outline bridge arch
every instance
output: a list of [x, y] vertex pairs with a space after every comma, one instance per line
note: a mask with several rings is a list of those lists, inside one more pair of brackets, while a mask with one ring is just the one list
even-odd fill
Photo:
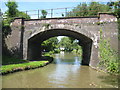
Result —
[[[63, 35], [74, 37], [84, 41], [83, 42], [81, 46], [83, 46], [84, 47], [84, 57], [90, 56], [90, 55], [86, 54], [88, 51], [89, 50], [85, 50], [85, 46], [86, 47], [90, 47], [91, 53], [90, 62], [89, 66], [95, 67], [98, 65], [99, 61], [99, 48], [100, 30], [104, 31], [103, 32], [104, 39], [110, 37], [110, 42], [111, 46], [117, 50], [118, 44], [117, 45], [118, 41], [117, 35], [118, 31], [118, 24], [116, 23], [117, 19], [116, 16], [115, 16], [110, 13], [99, 13], [99, 16], [95, 17], [70, 17], [54, 18], [36, 19], [31, 19], [27, 20], [23, 18], [15, 18], [13, 22], [11, 24], [11, 31], [12, 29], [11, 35], [5, 38], [5, 43], [11, 55], [17, 58], [22, 59], [36, 59], [34, 54], [32, 57], [28, 56], [32, 53], [31, 51], [33, 47], [32, 46], [33, 42], [37, 47], [37, 39], [35, 38], [39, 37], [39, 41], [45, 40], [46, 39], [52, 37], [44, 32], [48, 33], [49, 31], [59, 31], [58, 33], [66, 31], [67, 33], [67, 29], [69, 31], [67, 34], [61, 33], [63, 34], [56, 34], [56, 36]], [[41, 35], [43, 31], [44, 35], [44, 39], [43, 39], [42, 35], [40, 39], [40, 33]], [[54, 32], [53, 33], [49, 33], [52, 34], [55, 36]], [[71, 35], [68, 35], [68, 33], [72, 33]], [[85, 38], [83, 39], [82, 40], [82, 35]], [[84, 59], [83, 62], [88, 61]], [[77, 36], [81, 37], [81, 39], [77, 37]], [[72, 32], [77, 32], [73, 34]], [[39, 45], [40, 45], [40, 41], [38, 44]], [[33, 40], [36, 39], [35, 41]], [[31, 45], [29, 44], [32, 43]], [[60, 32], [59, 30], [60, 28]], [[91, 41], [91, 45], [90, 43]], [[86, 64], [88, 64], [87, 62]]]
[[61, 28], [57, 29], [50, 29], [42, 31], [34, 35], [30, 35], [32, 36], [28, 39], [28, 43], [27, 58], [29, 60], [39, 60], [41, 57], [41, 49], [42, 51], [41, 47], [41, 43], [46, 40], [52, 37], [59, 36], [65, 36], [72, 37], [78, 40], [79, 40], [79, 44], [82, 48], [83, 52], [82, 57], [82, 64], [85, 65], [89, 65], [91, 57], [92, 41], [93, 43], [92, 39], [91, 39], [88, 37], [76, 31], [71, 30], [67, 29], [62, 29], [64, 28], [60, 29]]

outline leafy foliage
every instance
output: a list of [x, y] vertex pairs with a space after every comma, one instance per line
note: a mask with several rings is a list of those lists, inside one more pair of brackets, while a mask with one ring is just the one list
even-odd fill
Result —
[[51, 39], [45, 40], [42, 44], [41, 43], [43, 50], [48, 51], [46, 52], [52, 51], [59, 46], [56, 45], [58, 45], [58, 41], [57, 37], [52, 37], [54, 38], [49, 38]]
[[102, 30], [100, 30], [101, 34], [100, 32], [100, 41], [99, 45], [100, 57], [100, 63], [99, 64], [107, 69], [108, 72], [113, 73], [118, 73], [119, 72], [118, 67], [118, 53], [114, 50], [112, 49], [109, 43], [109, 41], [102, 38]]
[[30, 16], [23, 12], [20, 12], [17, 8], [18, 6], [16, 2], [14, 1], [9, 0], [7, 3], [4, 4], [8, 7], [8, 10], [6, 11], [4, 16], [6, 16], [6, 20], [5, 18], [2, 23], [3, 29], [2, 27], [3, 33], [2, 31], [3, 37], [6, 37], [11, 31], [10, 27], [10, 23], [14, 20], [14, 17], [22, 17], [28, 19], [30, 19]]
[[18, 11], [17, 8], [18, 6], [16, 2], [12, 1], [9, 0], [7, 3], [4, 4], [8, 7], [7, 13], [6, 11], [7, 17], [15, 17], [16, 16]]
[[47, 11], [45, 10], [41, 10], [42, 15], [41, 18], [46, 18], [47, 14]]
[[28, 19], [30, 19], [30, 16], [25, 13], [20, 11], [17, 9], [18, 7], [17, 3], [14, 1], [9, 0], [7, 3], [4, 4], [8, 7], [8, 10], [6, 11], [4, 16], [10, 21], [8, 22], [10, 22], [12, 21], [8, 19], [10, 19], [16, 17], [22, 17]]
[[68, 52], [72, 52], [73, 50], [73, 52], [78, 54], [82, 54], [82, 50], [80, 46], [78, 45], [78, 41], [75, 39], [71, 37], [63, 37], [59, 43], [57, 37], [52, 37], [54, 38], [51, 38], [43, 42], [42, 45], [43, 51], [46, 51], [48, 53], [44, 53], [44, 56], [49, 56], [55, 53], [59, 53], [60, 51], [61, 46], [62, 48], [66, 48], [65, 49], [64, 51]]
[[95, 16], [99, 13], [97, 12], [107, 12], [111, 11], [111, 9], [109, 5], [101, 4], [98, 2], [90, 2], [89, 4], [85, 3], [81, 3], [78, 5], [76, 6], [78, 7], [76, 7], [71, 11], [67, 13], [67, 16]]
[[26, 19], [30, 19], [30, 16], [23, 12], [19, 11], [17, 13], [17, 17], [25, 18]]
[[69, 39], [69, 37], [63, 37], [60, 42], [60, 44], [59, 42], [60, 47], [64, 47], [65, 49], [65, 51], [72, 51], [73, 50], [72, 45], [72, 40]]
[[113, 9], [113, 13], [118, 16], [119, 19], [120, 17], [120, 1], [115, 1], [117, 2], [108, 2], [107, 4]]
[[11, 30], [12, 32], [10, 25], [10, 24], [14, 19], [16, 17], [21, 17], [25, 18], [30, 19], [29, 15], [25, 14], [24, 12], [20, 12], [17, 8], [18, 6], [16, 2], [11, 0], [10, 0], [6, 3], [5, 4], [8, 8], [8, 9], [3, 16], [6, 17], [2, 22], [2, 38], [3, 36], [2, 41], [2, 47], [4, 55], [9, 55], [8, 52], [9, 54], [9, 49], [8, 51], [7, 46], [5, 42], [5, 38], [10, 34], [11, 34]]
[[61, 47], [65, 48], [65, 51], [68, 52], [72, 52], [73, 50], [73, 52], [78, 54], [82, 54], [82, 49], [78, 44], [78, 40], [74, 39], [76, 38], [68, 37], [63, 37], [59, 43], [59, 47]]

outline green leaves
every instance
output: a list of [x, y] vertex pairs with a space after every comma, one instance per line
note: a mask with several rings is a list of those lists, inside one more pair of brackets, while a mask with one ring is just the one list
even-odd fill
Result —
[[43, 50], [48, 51], [52, 51], [56, 48], [58, 47], [58, 41], [57, 37], [52, 37], [54, 38], [51, 38], [45, 41], [41, 44], [43, 49]]
[[60, 47], [64, 47], [65, 49], [65, 51], [72, 51], [73, 50], [72, 46], [72, 42], [71, 44], [72, 40], [69, 39], [71, 38], [67, 37], [63, 37], [60, 42], [60, 44], [59, 42]]
[[99, 13], [97, 12], [109, 12], [111, 10], [110, 7], [110, 6], [103, 4], [98, 3], [100, 2], [90, 2], [89, 4], [85, 3], [81, 3], [78, 5], [76, 6], [78, 7], [76, 7], [71, 11], [67, 13], [67, 16], [95, 16]]
[[82, 50], [78, 44], [78, 42], [75, 38], [69, 37], [63, 37], [59, 43], [59, 47], [61, 47], [65, 48], [65, 51], [69, 52], [74, 51], [72, 52], [80, 53], [81, 55], [82, 51], [81, 53]]
[[42, 15], [41, 18], [46, 18], [47, 14], [47, 11], [45, 10], [41, 10]]
[[9, 0], [7, 3], [4, 4], [8, 7], [8, 9], [6, 13], [8, 17], [15, 17], [17, 14], [17, 10], [18, 12], [17, 8], [18, 6], [16, 2], [14, 1]]
[[8, 20], [9, 18], [22, 17], [28, 19], [30, 19], [30, 16], [25, 13], [20, 11], [17, 9], [18, 7], [17, 3], [14, 1], [10, 0], [6, 3], [5, 4], [8, 8], [8, 10], [6, 11], [4, 16], [6, 16]]
[[108, 2], [107, 4], [113, 9], [113, 13], [116, 15], [117, 15], [118, 18], [120, 18], [120, 1], [117, 1], [113, 2]]
[[19, 11], [18, 11], [16, 16], [19, 17], [27, 19], [30, 19], [30, 16], [23, 12]]
[[109, 73], [118, 73], [119, 72], [118, 67], [118, 52], [117, 52], [111, 48], [110, 44], [108, 43], [110, 43], [109, 40], [103, 39], [102, 36], [102, 30], [100, 30], [100, 41], [99, 45], [100, 57], [100, 64], [99, 62], [100, 66], [101, 66], [106, 68]]

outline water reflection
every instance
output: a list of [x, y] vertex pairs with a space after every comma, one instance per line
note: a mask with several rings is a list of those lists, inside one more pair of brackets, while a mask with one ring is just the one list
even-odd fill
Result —
[[12, 74], [8, 74], [10, 75], [3, 76], [3, 88], [111, 88], [118, 87], [117, 84], [117, 78], [115, 77], [113, 77], [105, 73], [99, 72], [87, 66], [82, 66], [80, 65], [81, 61], [80, 57], [77, 56], [71, 53], [64, 53], [64, 55], [58, 54], [57, 54], [54, 56], [55, 58], [54, 62], [50, 64], [45, 67], [37, 69], [25, 71], [19, 72]]
[[76, 65], [80, 65], [81, 63], [80, 58], [78, 57], [74, 57], [75, 62], [73, 63]]
[[69, 64], [76, 65], [80, 65], [81, 63], [81, 58], [76, 56], [74, 57], [73, 58], [73, 54], [71, 58], [70, 53], [65, 53], [67, 54], [61, 53], [63, 54], [55, 54], [54, 58], [56, 59], [52, 62], [55, 64], [67, 64], [71, 65]]

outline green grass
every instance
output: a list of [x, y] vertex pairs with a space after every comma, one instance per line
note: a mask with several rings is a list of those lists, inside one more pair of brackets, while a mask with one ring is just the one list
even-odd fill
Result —
[[39, 67], [46, 65], [47, 62], [48, 64], [48, 61], [33, 61], [31, 62], [18, 64], [5, 65], [0, 68], [0, 70], [2, 74], [7, 73], [13, 72], [16, 71], [24, 70], [31, 69]]

